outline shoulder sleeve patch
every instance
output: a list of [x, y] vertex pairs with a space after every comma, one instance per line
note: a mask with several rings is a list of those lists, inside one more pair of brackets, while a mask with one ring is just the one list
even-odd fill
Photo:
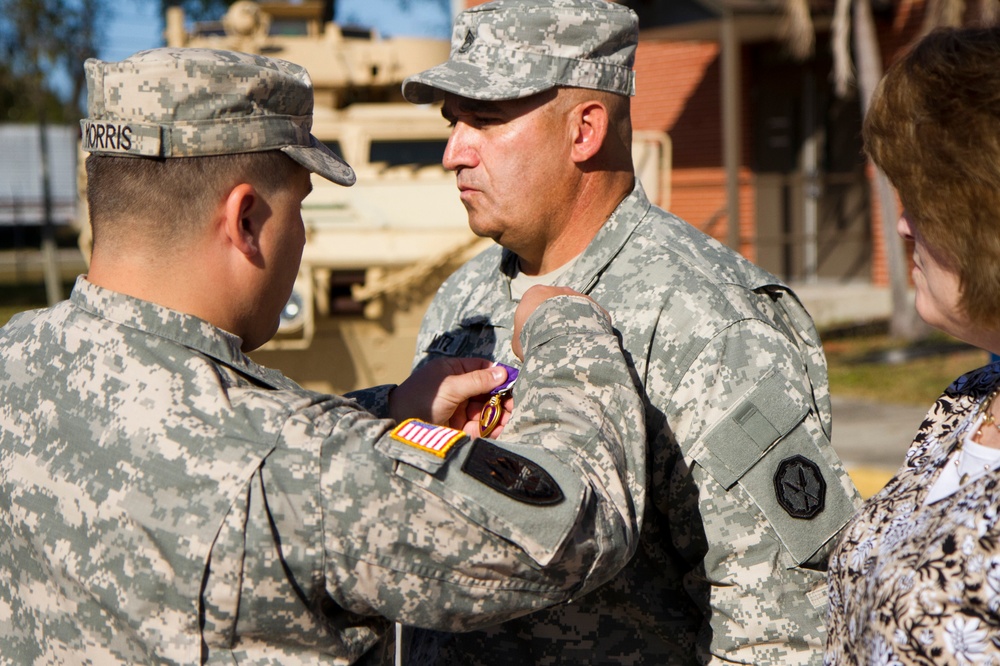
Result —
[[389, 433], [392, 439], [430, 453], [440, 458], [444, 459], [455, 444], [467, 437], [464, 432], [450, 428], [431, 424], [415, 419], [406, 419]]
[[801, 564], [812, 560], [817, 551], [831, 540], [855, 513], [857, 507], [853, 496], [846, 491], [843, 479], [847, 473], [839, 463], [833, 463], [824, 456], [819, 447], [822, 442], [815, 441], [802, 426], [787, 435], [760, 461], [740, 479], [740, 485], [752, 499], [795, 561]]
[[820, 431], [818, 420], [809, 424], [810, 408], [786, 389], [780, 375], [772, 372], [764, 379], [710, 431], [703, 437], [700, 448], [694, 449], [696, 461], [727, 491], [745, 492], [761, 513], [761, 519], [766, 522], [797, 564], [807, 563], [831, 540], [856, 511], [855, 499], [846, 489], [846, 472], [835, 456], [829, 455], [829, 442]]
[[774, 484], [777, 502], [791, 516], [802, 519], [812, 519], [824, 510], [827, 486], [820, 468], [816, 463], [801, 455], [794, 455], [781, 461], [774, 475]]
[[552, 476], [538, 464], [511, 451], [499, 447], [486, 440], [477, 439], [462, 467], [463, 472], [499, 492], [521, 502], [537, 505], [548, 505], [560, 503], [564, 498], [561, 488]]
[[395, 449], [388, 454], [399, 462], [394, 468], [397, 475], [439, 498], [460, 514], [491, 532], [511, 541], [541, 566], [547, 566], [555, 559], [575, 532], [592, 493], [589, 485], [574, 466], [566, 464], [541, 447], [505, 442], [500, 445], [479, 438], [469, 444], [457, 443], [446, 461], [385, 437], [380, 442], [389, 442]]

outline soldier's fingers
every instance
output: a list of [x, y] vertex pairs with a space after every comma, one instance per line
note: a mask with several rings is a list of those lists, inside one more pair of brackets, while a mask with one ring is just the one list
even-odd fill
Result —
[[447, 393], [456, 403], [461, 403], [469, 399], [487, 394], [506, 380], [507, 376], [506, 370], [500, 366], [492, 366], [484, 368], [446, 377], [442, 383], [442, 391]]

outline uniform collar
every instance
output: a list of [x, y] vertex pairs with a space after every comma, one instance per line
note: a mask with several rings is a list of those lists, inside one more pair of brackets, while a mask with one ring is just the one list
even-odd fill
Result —
[[251, 360], [241, 351], [242, 339], [199, 318], [98, 286], [88, 281], [85, 276], [79, 276], [70, 297], [71, 304], [95, 316], [143, 333], [157, 336], [193, 350], [261, 383], [273, 388], [286, 388], [294, 385], [279, 372], [260, 366]]

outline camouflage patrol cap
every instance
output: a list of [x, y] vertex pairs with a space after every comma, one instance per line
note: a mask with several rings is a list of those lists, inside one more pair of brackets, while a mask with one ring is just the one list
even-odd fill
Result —
[[453, 30], [449, 61], [407, 78], [403, 84], [403, 95], [408, 101], [420, 104], [442, 98], [445, 92], [482, 100], [505, 100], [522, 98], [559, 86], [595, 89], [630, 96], [634, 94], [634, 74], [632, 69], [638, 37], [638, 19], [628, 7], [603, 0], [497, 0], [465, 11], [457, 17]]
[[311, 134], [314, 90], [304, 67], [277, 59], [229, 51], [186, 48], [159, 48], [139, 52], [117, 63], [88, 59], [85, 64], [88, 88], [88, 117], [82, 120], [83, 149], [95, 154], [163, 158], [205, 156], [280, 150], [312, 172], [341, 185], [353, 185], [356, 177], [351, 167]]

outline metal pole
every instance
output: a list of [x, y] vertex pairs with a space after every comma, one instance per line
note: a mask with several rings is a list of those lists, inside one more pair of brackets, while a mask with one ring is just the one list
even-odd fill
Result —
[[741, 242], [739, 200], [740, 134], [740, 42], [732, 8], [724, 8], [722, 12], [720, 45], [721, 75], [723, 155], [726, 183], [726, 205], [728, 216], [728, 226], [727, 243], [732, 249], [739, 251]]
[[63, 299], [52, 215], [52, 202], [50, 178], [46, 114], [43, 107], [39, 117], [41, 161], [44, 217], [43, 221], [41, 246], [44, 276], [48, 305], [54, 305]]
[[[926, 334], [927, 329], [917, 315], [909, 295], [908, 264], [903, 243], [895, 230], [899, 214], [895, 193], [885, 174], [875, 168], [876, 193], [882, 218], [882, 231], [889, 275], [892, 310], [890, 332], [893, 337], [912, 340]], [[854, 39], [855, 59], [858, 69], [858, 84], [861, 95], [863, 112], [867, 113], [874, 90], [883, 73], [883, 68], [877, 34], [869, 2], [865, 0], [854, 0]]]
[[818, 201], [820, 194], [819, 187], [819, 138], [815, 120], [817, 90], [814, 76], [808, 72], [804, 79], [802, 118], [803, 124], [803, 144], [801, 158], [803, 213], [803, 275], [805, 282], [811, 284], [817, 282], [818, 264]]

